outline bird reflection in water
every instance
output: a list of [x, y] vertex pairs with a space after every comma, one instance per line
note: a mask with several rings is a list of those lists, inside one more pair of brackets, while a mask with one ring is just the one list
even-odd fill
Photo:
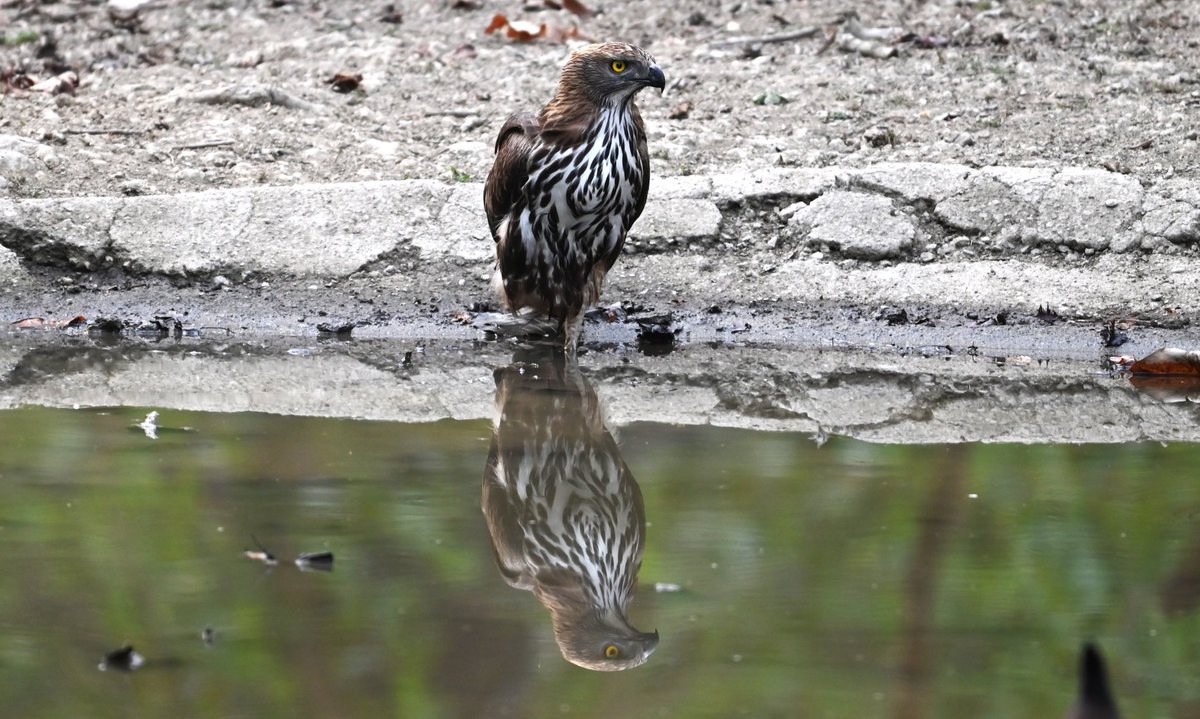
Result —
[[511, 586], [531, 591], [550, 612], [554, 635], [564, 658], [581, 667], [603, 671], [619, 671], [643, 664], [658, 646], [659, 633], [638, 631], [630, 622], [626, 613], [635, 591], [644, 548], [645, 516], [640, 488], [624, 462], [612, 433], [607, 429], [596, 389], [580, 372], [574, 358], [550, 350], [518, 352], [511, 365], [495, 370], [495, 426], [482, 484], [482, 506], [500, 572]]

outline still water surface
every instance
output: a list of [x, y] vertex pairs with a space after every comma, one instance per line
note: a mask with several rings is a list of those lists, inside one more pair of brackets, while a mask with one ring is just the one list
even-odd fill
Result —
[[[509, 368], [497, 374], [499, 430], [481, 420], [410, 424], [239, 414], [160, 412], [156, 439], [137, 427], [151, 407], [72, 411], [34, 408], [0, 412], [0, 536], [6, 556], [0, 579], [0, 703], [7, 717], [80, 717], [1059, 717], [1073, 697], [1075, 656], [1082, 641], [1096, 638], [1106, 653], [1122, 710], [1130, 717], [1182, 717], [1200, 714], [1200, 451], [1196, 445], [1020, 446], [1013, 445], [887, 446], [834, 438], [820, 446], [804, 435], [641, 423], [605, 428], [592, 386], [573, 372]], [[133, 672], [98, 668], [105, 654], [129, 643], [147, 660]], [[290, 561], [301, 552], [332, 551], [333, 572], [302, 572]], [[255, 538], [280, 558], [276, 567], [245, 557]], [[596, 546], [562, 550], [574, 528]]]

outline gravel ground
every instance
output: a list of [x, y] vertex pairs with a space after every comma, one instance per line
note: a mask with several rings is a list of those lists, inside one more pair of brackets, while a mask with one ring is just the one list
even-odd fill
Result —
[[[656, 56], [668, 75], [667, 93], [642, 95], [656, 176], [703, 174], [768, 166], [854, 166], [912, 160], [988, 165], [1107, 167], [1149, 181], [1196, 174], [1200, 149], [1194, 111], [1200, 100], [1196, 25], [1200, 1], [873, 2], [856, 8], [863, 27], [892, 29], [894, 56], [883, 60], [825, 45], [828, 32], [845, 32], [844, 2], [664, 0], [590, 2], [597, 15], [580, 17], [533, 2], [289, 2], [285, 0], [179, 2], [123, 0], [115, 3], [0, 0], [0, 69], [42, 80], [69, 68], [80, 78], [74, 95], [10, 90], [0, 95], [0, 133], [41, 142], [34, 164], [9, 158], [7, 193], [12, 197], [167, 193], [248, 185], [406, 178], [477, 179], [487, 174], [495, 131], [511, 110], [539, 105], [550, 96], [571, 43], [520, 42], [484, 32], [494, 14], [567, 27], [596, 40], [623, 39], [640, 44]], [[810, 26], [817, 34], [786, 42], [718, 45], [729, 38], [795, 32]], [[338, 72], [363, 75], [359, 89], [341, 95], [327, 82]]]

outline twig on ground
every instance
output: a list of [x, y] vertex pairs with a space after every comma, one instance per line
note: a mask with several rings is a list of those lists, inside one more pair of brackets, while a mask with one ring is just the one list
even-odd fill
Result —
[[231, 146], [235, 144], [235, 141], [231, 139], [226, 139], [222, 140], [211, 140], [192, 144], [175, 146], [174, 150], [183, 150], [204, 149], [218, 147]]
[[820, 32], [820, 28], [809, 26], [791, 32], [756, 36], [742, 36], [716, 41], [709, 44], [709, 49], [717, 49], [733, 47], [741, 45], [750, 45], [788, 42], [808, 38], [816, 35]]
[[81, 129], [64, 129], [62, 134], [73, 135], [113, 135], [130, 136], [144, 134], [146, 130], [131, 129], [125, 128], [114, 128], [110, 129], [104, 128], [83, 128]]
[[900, 31], [893, 28], [865, 28], [855, 16], [851, 15], [845, 21], [841, 29], [837, 32], [836, 43], [840, 49], [879, 59], [887, 59], [897, 55], [897, 49], [894, 45], [888, 44], [894, 38], [899, 36]]
[[441, 110], [427, 111], [423, 113], [423, 117], [442, 117], [465, 118], [481, 114], [478, 110]]
[[252, 106], [259, 106], [268, 104], [321, 113], [327, 111], [324, 106], [310, 102], [276, 88], [257, 85], [237, 85], [198, 93], [187, 96], [191, 101], [207, 104], [228, 104]]

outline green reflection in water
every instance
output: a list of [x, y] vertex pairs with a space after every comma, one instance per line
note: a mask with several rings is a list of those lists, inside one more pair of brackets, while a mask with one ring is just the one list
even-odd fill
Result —
[[[412, 425], [267, 416], [161, 412], [157, 441], [132, 428], [146, 412], [27, 409], [0, 413], [0, 532], [7, 559], [0, 577], [0, 701], [10, 717], [473, 717], [477, 716], [1024, 717], [1061, 715], [1073, 697], [1075, 652], [1086, 637], [1101, 641], [1126, 716], [1187, 716], [1200, 707], [1200, 482], [1200, 446], [878, 446], [837, 438], [820, 447], [798, 435], [638, 424], [619, 428], [620, 447], [644, 497], [647, 528], [640, 590], [629, 612], [632, 622], [661, 630], [661, 645], [645, 666], [618, 674], [589, 673], [562, 660], [545, 610], [529, 593], [511, 589], [499, 575], [478, 503], [491, 429], [485, 421]], [[96, 669], [102, 655], [129, 641], [149, 660], [132, 675]], [[300, 552], [327, 549], [337, 556], [333, 573], [301, 573], [286, 561]], [[241, 556], [253, 533], [285, 561], [272, 569]], [[678, 583], [680, 592], [655, 593], [655, 582]], [[200, 640], [205, 626], [216, 630], [211, 647]]]

